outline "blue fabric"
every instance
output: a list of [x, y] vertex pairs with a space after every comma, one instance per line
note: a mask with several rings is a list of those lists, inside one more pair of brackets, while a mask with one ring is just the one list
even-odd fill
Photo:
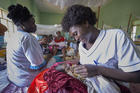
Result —
[[36, 39], [39, 40], [43, 38], [43, 36], [39, 35], [37, 35], [38, 38]]
[[57, 55], [62, 54], [61, 50], [58, 49], [57, 53], [55, 54]]
[[56, 62], [62, 62], [63, 60], [61, 57], [57, 56], [52, 56], [55, 58]]
[[1, 49], [4, 44], [4, 36], [0, 36], [0, 47]]
[[0, 65], [0, 71], [6, 69], [6, 66], [5, 66], [1, 64]]
[[137, 38], [140, 38], [140, 35], [138, 35]]
[[34, 69], [35, 70], [39, 69], [45, 65], [46, 63], [46, 61], [43, 62], [43, 63], [37, 66], [30, 66], [30, 69]]

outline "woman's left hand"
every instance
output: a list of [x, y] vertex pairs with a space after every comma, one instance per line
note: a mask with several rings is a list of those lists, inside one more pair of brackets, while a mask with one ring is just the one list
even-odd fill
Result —
[[98, 75], [98, 66], [93, 65], [89, 64], [85, 65], [74, 65], [73, 67], [74, 73], [80, 75], [80, 77], [85, 78], [90, 77], [94, 77], [92, 76]]

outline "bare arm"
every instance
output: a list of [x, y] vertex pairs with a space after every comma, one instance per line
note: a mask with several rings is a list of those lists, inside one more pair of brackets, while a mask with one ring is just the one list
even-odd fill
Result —
[[86, 65], [78, 65], [74, 67], [74, 73], [78, 74], [82, 77], [84, 78], [88, 77], [92, 77], [97, 75], [101, 75], [108, 78], [112, 79], [117, 80], [128, 82], [140, 83], [140, 70], [135, 72], [127, 72], [121, 71], [123, 70], [109, 68], [101, 66], [89, 65], [90, 64]]
[[98, 70], [99, 72], [98, 73], [106, 77], [117, 80], [128, 82], [140, 83], [140, 69], [139, 71], [131, 72], [125, 72], [121, 70], [117, 69], [108, 68], [104, 67], [99, 67]]

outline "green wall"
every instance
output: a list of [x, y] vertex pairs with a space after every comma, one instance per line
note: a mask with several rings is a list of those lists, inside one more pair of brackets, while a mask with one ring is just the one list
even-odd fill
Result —
[[35, 17], [36, 23], [38, 23], [39, 25], [40, 21], [40, 12], [36, 4], [35, 5], [35, 0], [30, 0], [30, 5], [31, 11]]
[[[140, 5], [140, 0], [111, 0], [110, 2], [103, 6], [101, 8], [99, 22], [99, 27], [101, 27], [103, 23], [107, 25], [112, 26], [116, 28], [119, 28], [121, 26], [127, 28], [129, 17], [131, 12], [132, 14], [132, 19], [131, 21], [136, 19], [137, 16], [140, 16], [140, 12], [139, 12], [140, 7], [139, 3]], [[63, 16], [63, 14], [52, 13], [44, 12], [40, 12], [36, 4], [35, 5], [35, 0], [0, 0], [0, 7], [6, 9], [9, 5], [19, 3], [28, 7], [29, 9], [33, 14], [35, 16], [36, 22], [37, 23], [51, 25], [56, 24], [60, 24]]]
[[130, 14], [132, 13], [132, 18], [131, 22], [134, 18], [135, 19], [136, 16], [140, 16], [140, 12], [139, 11], [140, 7], [139, 3], [140, 5], [140, 0], [112, 0], [111, 2], [101, 8], [100, 17], [100, 25], [102, 24], [102, 20], [105, 24], [110, 25], [116, 27], [124, 26], [127, 27]]
[[37, 9], [35, 2], [34, 4], [34, 0], [0, 0], [0, 7], [6, 10], [7, 10], [8, 6], [10, 6], [12, 4], [17, 4], [18, 3], [23, 5], [26, 6], [35, 17], [36, 23], [40, 23], [39, 16], [40, 13], [39, 12], [38, 7]]
[[0, 0], [0, 7], [7, 10], [7, 7], [11, 4], [12, 4], [11, 0]]
[[[112, 26], [116, 28], [122, 27], [127, 28], [129, 17], [131, 12], [132, 14], [132, 19], [131, 21], [135, 19], [136, 16], [140, 16], [140, 12], [139, 12], [140, 7], [139, 3], [140, 5], [140, 0], [111, 0], [110, 2], [105, 5], [101, 7], [100, 14], [99, 25], [100, 29], [103, 23], [107, 25]], [[43, 24], [60, 24], [63, 16], [63, 14], [47, 13], [41, 12], [40, 15], [40, 23]]]
[[50, 13], [42, 12], [40, 14], [40, 23], [43, 24], [52, 25], [56, 24], [60, 24], [63, 16], [63, 14]]

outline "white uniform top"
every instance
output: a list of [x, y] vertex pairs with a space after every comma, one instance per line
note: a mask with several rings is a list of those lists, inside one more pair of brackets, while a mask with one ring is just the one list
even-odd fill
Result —
[[18, 32], [13, 32], [15, 33], [11, 35], [7, 41], [7, 64], [8, 76], [9, 80], [16, 84], [16, 85], [21, 86], [29, 86], [29, 85], [33, 79], [39, 72], [33, 72], [29, 71], [29, 67], [31, 69], [38, 69], [44, 65], [45, 63], [43, 56], [43, 54], [40, 46], [38, 42], [34, 36], [33, 36], [29, 33], [22, 31], [16, 31]]
[[134, 42], [130, 40], [126, 33], [119, 29], [112, 29], [108, 30], [102, 30], [99, 35], [92, 47], [88, 50], [83, 47], [83, 43], [81, 41], [79, 45], [80, 63], [83, 64], [98, 64], [103, 65], [105, 64], [112, 59], [116, 61], [114, 62], [117, 62], [118, 67], [124, 71], [127, 72], [131, 72], [140, 70], [140, 52], [133, 43]]

